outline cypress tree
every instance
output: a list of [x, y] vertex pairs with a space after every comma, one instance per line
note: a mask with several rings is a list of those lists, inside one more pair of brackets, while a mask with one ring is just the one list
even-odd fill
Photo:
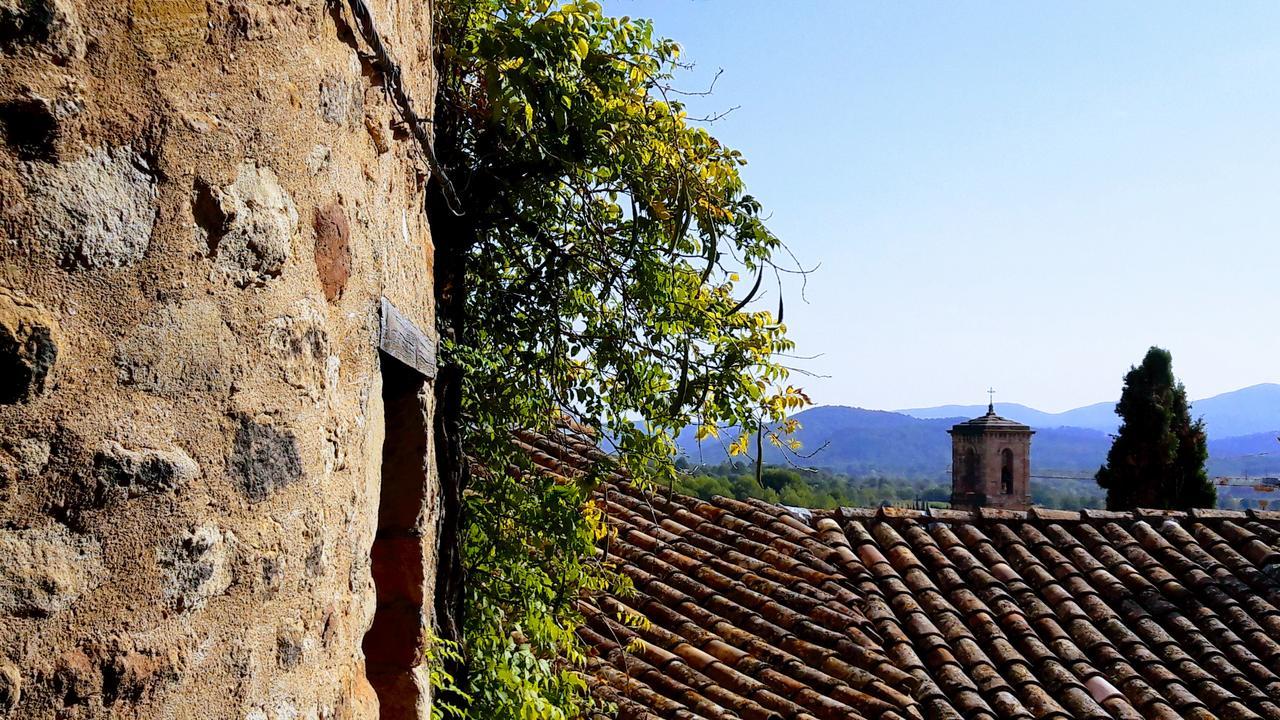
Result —
[[1206, 437], [1202, 419], [1192, 420], [1184, 386], [1175, 377], [1172, 370], [1172, 355], [1166, 350], [1151, 346], [1141, 365], [1129, 369], [1116, 412], [1123, 420], [1104, 464], [1095, 476], [1099, 486], [1107, 490], [1107, 509], [1112, 510], [1130, 510], [1137, 507], [1171, 509], [1214, 506], [1217, 491], [1209, 480], [1204, 466], [1208, 455]]

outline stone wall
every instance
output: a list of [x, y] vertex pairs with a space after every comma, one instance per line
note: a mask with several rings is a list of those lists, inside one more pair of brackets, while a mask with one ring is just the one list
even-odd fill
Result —
[[[379, 298], [385, 295], [419, 327], [432, 331], [431, 241], [421, 209], [425, 178], [342, 8], [317, 0], [0, 0], [0, 574], [0, 718], [375, 718], [379, 703], [366, 675], [362, 646], [377, 609], [370, 550], [378, 529], [384, 437], [405, 431], [385, 423], [383, 362], [377, 348]], [[430, 116], [430, 9], [423, 0], [371, 0], [373, 11], [423, 115]], [[420, 601], [432, 594], [435, 498], [429, 436], [417, 444], [416, 485], [396, 500], [412, 500], [411, 547], [396, 557], [414, 567], [391, 592]], [[399, 370], [387, 396], [418, 403], [420, 424], [430, 425], [430, 385]], [[412, 687], [425, 619], [419, 604], [401, 629], [418, 633], [397, 666]], [[411, 687], [398, 700], [409, 718], [424, 711]]]

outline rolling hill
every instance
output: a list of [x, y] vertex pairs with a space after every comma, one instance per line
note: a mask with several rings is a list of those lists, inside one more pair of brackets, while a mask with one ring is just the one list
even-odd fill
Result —
[[[1207, 433], [1211, 439], [1226, 438], [1276, 431], [1280, 431], [1280, 384], [1264, 383], [1221, 394], [1192, 402], [1192, 414], [1204, 418]], [[1058, 413], [1049, 413], [1015, 403], [996, 403], [996, 411], [1003, 416], [1038, 428], [1067, 427], [1085, 428], [1110, 433], [1116, 430], [1119, 421], [1114, 412], [1114, 402], [1101, 402]], [[932, 419], [956, 417], [972, 417], [985, 413], [986, 405], [944, 405], [934, 407], [905, 409], [896, 412], [921, 419]]]
[[[805, 410], [796, 416], [803, 428], [797, 433], [805, 457], [791, 458], [796, 463], [860, 476], [877, 475], [912, 478], [939, 478], [947, 476], [951, 459], [950, 438], [945, 432], [955, 423], [986, 411], [985, 405], [964, 416], [922, 418], [900, 413], [839, 406], [822, 406]], [[1037, 430], [1032, 443], [1032, 473], [1090, 476], [1103, 462], [1111, 441], [1108, 433], [1095, 428], [1045, 425], [1021, 419]], [[1210, 475], [1273, 474], [1280, 472], [1280, 444], [1275, 440], [1280, 431], [1210, 440]], [[691, 428], [679, 436], [678, 443], [692, 463], [717, 464], [728, 458], [726, 448], [736, 434], [731, 431], [698, 444]], [[779, 464], [787, 462], [779, 448], [766, 447], [765, 462]], [[1255, 423], [1265, 412], [1241, 413], [1237, 415]], [[1014, 411], [1005, 416], [1019, 419]]]
[[[951, 459], [950, 438], [946, 431], [963, 417], [920, 419], [898, 413], [837, 406], [824, 406], [803, 411], [796, 416], [803, 426], [797, 435], [803, 447], [800, 452], [811, 457], [794, 459], [799, 464], [825, 468], [854, 475], [881, 475], [920, 478], [942, 477], [948, 473]], [[1095, 471], [1111, 442], [1105, 433], [1083, 428], [1049, 428], [1038, 431], [1033, 441], [1033, 463], [1037, 471], [1047, 469], [1074, 473]], [[727, 457], [726, 448], [734, 435], [730, 431], [721, 439], [710, 439], [698, 444], [691, 429], [678, 437], [678, 443], [693, 463], [717, 464]], [[775, 463], [787, 462], [779, 449], [770, 447], [766, 451], [766, 462]]]

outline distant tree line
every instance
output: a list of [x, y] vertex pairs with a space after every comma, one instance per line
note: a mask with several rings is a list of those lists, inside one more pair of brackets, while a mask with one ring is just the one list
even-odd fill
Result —
[[[876, 507], [884, 505], [903, 505], [921, 501], [936, 507], [949, 506], [951, 482], [949, 476], [926, 479], [886, 476], [877, 474], [853, 475], [821, 469], [810, 470], [787, 466], [766, 466], [761, 473], [761, 483], [756, 482], [753, 465], [745, 462], [728, 462], [710, 466], [693, 466], [681, 459], [676, 465], [682, 472], [676, 479], [673, 490], [707, 500], [717, 495], [739, 499], [753, 498], [796, 507], [833, 509], [839, 507]], [[1053, 479], [1032, 481], [1033, 502], [1044, 507], [1073, 510], [1103, 507], [1103, 492], [1087, 480]]]
[[[1129, 368], [1116, 410], [1122, 421], [1103, 466], [1097, 471], [1094, 484], [1085, 479], [1032, 477], [1032, 503], [1047, 508], [1073, 510], [1105, 507], [1112, 510], [1131, 510], [1135, 508], [1181, 509], [1216, 506], [1218, 494], [1205, 469], [1208, 452], [1203, 420], [1192, 417], [1184, 386], [1173, 374], [1171, 352], [1151, 346], [1141, 364]], [[807, 508], [868, 507], [926, 502], [936, 506], [947, 506], [950, 496], [950, 477], [901, 477], [782, 466], [765, 467], [758, 483], [752, 466], [741, 461], [694, 467], [682, 459], [676, 463], [681, 473], [674, 482], [676, 491], [706, 499], [718, 495], [740, 499], [751, 498]], [[1258, 498], [1226, 497], [1223, 506], [1238, 509], [1258, 506]]]

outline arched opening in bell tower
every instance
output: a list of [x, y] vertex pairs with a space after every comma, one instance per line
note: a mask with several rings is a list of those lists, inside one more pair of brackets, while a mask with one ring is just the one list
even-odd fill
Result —
[[1004, 494], [1013, 494], [1014, 460], [1013, 451], [1009, 448], [1004, 448], [1001, 452], [1001, 492]]
[[961, 489], [965, 492], [974, 492], [978, 486], [978, 459], [977, 454], [973, 448], [968, 448], [964, 451], [961, 478]]

